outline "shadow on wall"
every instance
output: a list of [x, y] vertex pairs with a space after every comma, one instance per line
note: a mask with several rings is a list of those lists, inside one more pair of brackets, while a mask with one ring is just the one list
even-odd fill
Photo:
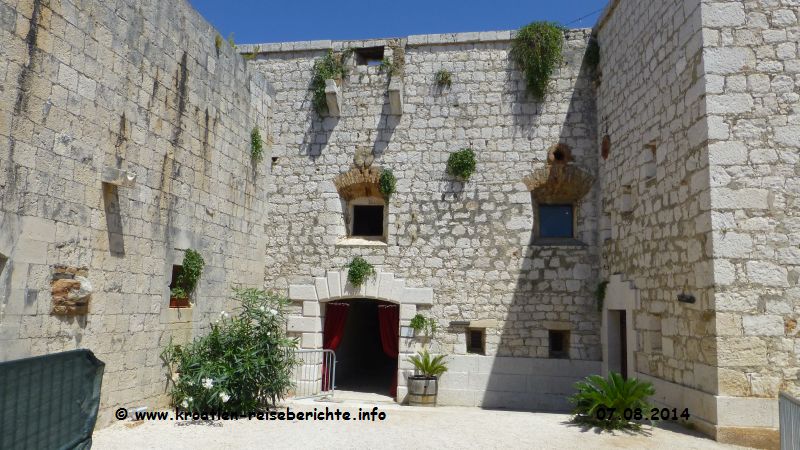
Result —
[[[467, 356], [455, 359], [450, 376], [466, 376], [466, 390], [474, 390], [476, 404], [485, 407], [500, 407], [512, 409], [566, 411], [570, 409], [566, 398], [573, 393], [575, 382], [591, 373], [599, 373], [601, 356], [600, 335], [600, 318], [593, 294], [599, 270], [599, 248], [596, 241], [596, 189], [592, 189], [570, 208], [570, 237], [544, 243], [535, 241], [544, 217], [540, 217], [536, 203], [515, 205], [518, 216], [531, 218], [534, 225], [529, 242], [518, 242], [522, 249], [514, 250], [513, 256], [521, 259], [521, 267], [512, 298], [507, 301], [506, 320], [502, 329], [483, 327], [485, 352], [498, 357]], [[517, 132], [530, 139], [534, 137], [553, 140], [546, 147], [559, 143], [569, 145], [576, 166], [595, 177], [597, 172], [595, 99], [592, 84], [593, 70], [586, 65], [580, 41], [568, 38], [565, 47], [565, 64], [561, 73], [575, 71], [574, 89], [567, 99], [569, 105], [558, 137], [549, 138], [538, 127], [544, 111], [550, 112], [553, 104], [533, 102], [527, 95], [524, 80], [514, 64], [510, 62], [508, 96], [513, 103], [513, 116]], [[542, 158], [535, 168], [544, 167], [547, 162]], [[550, 102], [560, 94], [550, 93]], [[544, 153], [548, 148], [536, 149]]]

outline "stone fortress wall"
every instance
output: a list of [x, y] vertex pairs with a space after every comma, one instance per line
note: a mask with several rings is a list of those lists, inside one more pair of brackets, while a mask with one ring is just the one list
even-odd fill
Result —
[[[83, 2], [68, 0], [3, 0], [0, 4], [0, 222], [0, 361], [78, 348], [90, 348], [105, 364], [99, 425], [110, 422], [115, 407], [166, 406], [166, 377], [159, 354], [171, 337], [182, 343], [201, 333], [227, 306], [231, 284], [262, 286], [264, 268], [267, 162], [255, 165], [250, 160], [250, 131], [257, 125], [266, 138], [272, 98], [268, 85], [226, 42], [217, 50], [215, 43], [217, 32], [185, 2], [124, 0]], [[207, 263], [191, 309], [168, 308], [172, 264], [179, 264], [187, 247], [198, 250]], [[52, 314], [53, 298], [66, 297], [68, 289], [89, 306], [66, 311], [67, 315]], [[131, 187], [101, 183], [104, 168], [119, 169], [137, 175]], [[73, 290], [75, 281], [81, 282], [81, 291]]]
[[[590, 70], [583, 63], [590, 30], [572, 30], [566, 36], [564, 66], [554, 75], [554, 90], [541, 105], [527, 96], [521, 73], [509, 57], [511, 32], [413, 36], [400, 40], [328, 41], [241, 46], [240, 51], [258, 53], [251, 63], [275, 88], [273, 168], [274, 184], [270, 186], [270, 222], [275, 231], [268, 239], [266, 280], [269, 287], [286, 291], [298, 302], [297, 316], [288, 323], [306, 348], [321, 348], [324, 302], [335, 297], [356, 298], [372, 290], [389, 290], [389, 280], [404, 279], [404, 286], [418, 289], [421, 298], [400, 295], [402, 326], [418, 311], [435, 318], [440, 325], [441, 350], [452, 355], [452, 370], [443, 376], [442, 404], [561, 408], [574, 380], [600, 369], [599, 315], [593, 293], [598, 281], [596, 191], [591, 191], [578, 203], [576, 241], [568, 245], [533, 245], [534, 206], [524, 178], [548, 169], [548, 150], [559, 143], [569, 145], [575, 165], [594, 178], [597, 173], [594, 94]], [[388, 205], [388, 232], [385, 244], [347, 239], [345, 216], [347, 205], [334, 183], [337, 177], [359, 166], [392, 169], [399, 183]], [[340, 117], [319, 117], [312, 107], [310, 86], [314, 61], [329, 52], [385, 45], [387, 59], [401, 53], [402, 73], [393, 75], [377, 66], [356, 65], [353, 57], [344, 61], [350, 70], [340, 86]], [[358, 254], [378, 268], [377, 284], [359, 292], [346, 285], [346, 265]], [[466, 146], [476, 150], [478, 170], [466, 184], [446, 175], [448, 155]], [[486, 356], [467, 355], [465, 327], [448, 326], [451, 321], [466, 321], [486, 328]], [[548, 329], [570, 330], [570, 361], [548, 359]], [[390, 81], [403, 83], [402, 115], [391, 114]], [[452, 85], [441, 89], [433, 79], [440, 68], [452, 72]], [[405, 357], [414, 343], [402, 339], [401, 373], [410, 373]]]
[[[107, 424], [114, 407], [164, 406], [166, 382], [158, 354], [171, 337], [184, 342], [203, 332], [229, 303], [231, 285], [261, 286], [287, 293], [296, 303], [288, 326], [306, 348], [320, 348], [327, 300], [366, 297], [401, 303], [401, 325], [418, 312], [435, 317], [442, 327], [438, 349], [451, 355], [450, 371], [442, 379], [442, 404], [561, 409], [575, 379], [610, 369], [611, 310], [627, 311], [629, 372], [654, 382], [660, 404], [690, 409], [696, 426], [721, 440], [762, 443], [774, 438], [779, 389], [797, 394], [798, 199], [799, 8], [795, 1], [706, 0], [612, 1], [594, 29], [566, 32], [565, 63], [555, 74], [547, 100], [539, 104], [527, 96], [521, 74], [508, 55], [513, 32], [466, 33], [361, 41], [321, 41], [241, 46], [237, 52], [256, 54], [250, 62], [240, 57], [186, 2], [37, 0], [1, 0], [0, 9], [0, 165], [0, 361], [83, 347], [92, 349], [106, 365], [100, 425]], [[531, 190], [546, 184], [557, 165], [548, 160], [557, 144], [566, 145], [571, 160], [566, 171], [592, 187], [576, 201], [576, 240], [562, 245], [535, 243], [536, 205]], [[347, 239], [348, 203], [336, 178], [368, 168], [393, 170], [399, 185], [388, 205], [386, 242]], [[312, 108], [309, 87], [314, 61], [329, 51], [381, 46], [399, 71], [394, 74], [347, 60], [350, 72], [339, 87], [340, 116], [320, 118]], [[207, 263], [192, 309], [168, 309], [170, 272], [188, 247], [200, 251]], [[445, 174], [448, 155], [466, 146], [475, 149], [477, 172], [465, 184]], [[376, 266], [379, 274], [359, 290], [347, 284], [345, 266], [358, 254]], [[548, 359], [548, 330], [569, 330], [569, 359]], [[486, 355], [467, 354], [465, 326], [486, 329]], [[250, 129], [259, 127], [268, 151], [261, 163], [250, 159]], [[584, 60], [591, 32], [600, 41], [600, 66], [591, 69]], [[400, 375], [410, 373], [405, 358], [417, 344], [401, 337]], [[116, 171], [137, 175], [133, 183], [103, 183]], [[433, 79], [440, 68], [452, 72], [452, 85], [442, 89]], [[610, 281], [601, 311], [594, 291], [601, 280]], [[89, 306], [62, 303], [75, 297]]]

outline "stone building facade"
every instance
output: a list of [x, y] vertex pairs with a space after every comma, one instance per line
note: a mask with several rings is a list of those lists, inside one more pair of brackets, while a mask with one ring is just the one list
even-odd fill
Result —
[[[441, 404], [562, 410], [575, 381], [589, 374], [618, 371], [654, 382], [658, 404], [690, 411], [693, 425], [720, 440], [762, 446], [775, 441], [778, 391], [800, 394], [797, 359], [800, 246], [798, 163], [800, 136], [800, 7], [795, 0], [719, 0], [611, 1], [594, 29], [565, 31], [564, 58], [542, 102], [528, 96], [520, 70], [508, 55], [514, 32], [467, 33], [353, 41], [320, 41], [238, 46], [238, 54], [185, 2], [0, 0], [2, 50], [0, 109], [0, 360], [86, 346], [107, 363], [100, 423], [118, 406], [164, 405], [165, 380], [158, 354], [170, 338], [185, 341], [202, 333], [227, 303], [231, 285], [262, 286], [285, 293], [295, 302], [287, 327], [307, 350], [322, 348], [327, 304], [357, 300], [399, 304], [398, 402], [404, 399], [411, 366], [405, 361], [421, 344], [403, 331], [417, 312], [435, 320], [440, 328], [433, 350], [450, 355], [450, 371], [441, 378]], [[168, 308], [171, 272], [188, 248], [198, 250], [208, 263], [191, 309]], [[325, 87], [329, 113], [320, 115], [312, 105], [313, 64], [329, 52], [342, 56], [349, 74]], [[466, 183], [447, 174], [448, 156], [464, 147], [474, 149], [478, 169]], [[358, 255], [375, 266], [377, 274], [358, 289], [347, 282], [347, 264]], [[386, 168], [397, 176], [397, 191], [388, 200], [377, 194], [377, 175]], [[260, 128], [268, 153], [261, 162], [250, 159], [250, 132]], [[354, 231], [368, 210], [378, 231], [367, 237]], [[599, 65], [591, 67], [586, 56], [592, 40], [599, 42]], [[569, 229], [568, 236], [550, 237], [552, 223]], [[450, 74], [450, 83], [436, 82], [442, 70]]]

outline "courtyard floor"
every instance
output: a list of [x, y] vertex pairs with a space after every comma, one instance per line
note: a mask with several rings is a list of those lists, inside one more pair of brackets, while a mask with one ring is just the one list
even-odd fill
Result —
[[543, 449], [607, 448], [650, 449], [732, 449], [741, 447], [720, 444], [676, 425], [659, 428], [644, 427], [643, 431], [635, 434], [600, 432], [569, 424], [569, 415], [453, 407], [423, 408], [400, 406], [393, 403], [353, 401], [337, 402], [316, 402], [308, 400], [289, 403], [293, 411], [323, 410], [327, 407], [357, 413], [359, 408], [371, 410], [375, 406], [387, 414], [385, 421], [262, 421], [241, 419], [237, 421], [122, 421], [94, 433], [92, 446], [97, 449], [168, 448], [202, 449], [255, 448], [510, 448]]

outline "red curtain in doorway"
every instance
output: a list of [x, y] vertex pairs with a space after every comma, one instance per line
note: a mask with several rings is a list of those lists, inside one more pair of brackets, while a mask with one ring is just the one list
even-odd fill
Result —
[[378, 310], [378, 316], [380, 328], [380, 334], [383, 351], [386, 355], [395, 360], [395, 368], [392, 378], [392, 383], [390, 387], [390, 397], [396, 397], [397, 393], [397, 359], [399, 352], [399, 305], [379, 305]]
[[[323, 332], [323, 349], [336, 350], [342, 341], [349, 308], [349, 304], [345, 303], [328, 303], [326, 307], [326, 313]], [[323, 373], [322, 388], [324, 392], [331, 389], [330, 385], [331, 381], [328, 375], [325, 358], [323, 358]]]

